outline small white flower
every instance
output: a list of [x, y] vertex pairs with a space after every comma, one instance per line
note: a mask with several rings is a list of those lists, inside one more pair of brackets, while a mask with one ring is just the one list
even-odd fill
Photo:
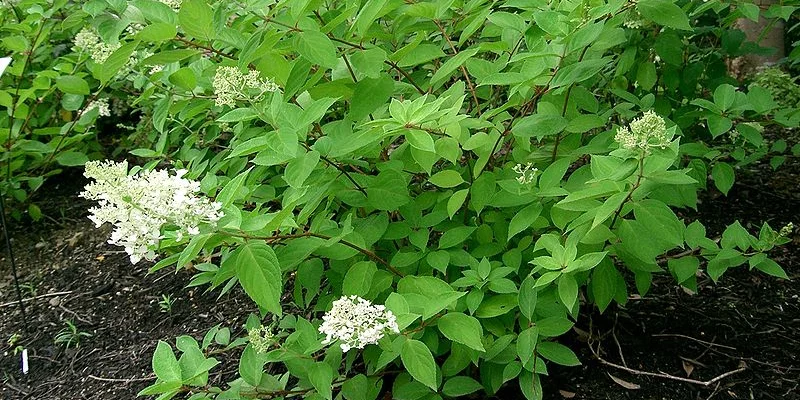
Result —
[[532, 183], [535, 179], [536, 174], [539, 170], [537, 168], [533, 167], [532, 163], [529, 162], [524, 165], [522, 164], [518, 164], [513, 167], [513, 171], [519, 175], [516, 179], [520, 184], [526, 185]]
[[234, 108], [237, 100], [242, 99], [253, 101], [259, 100], [264, 94], [278, 90], [278, 86], [269, 78], [261, 78], [258, 71], [251, 70], [245, 75], [236, 67], [225, 66], [217, 69], [213, 82], [214, 93], [216, 97], [215, 105], [220, 106], [228, 105]]
[[98, 115], [106, 117], [111, 116], [111, 114], [109, 106], [108, 99], [104, 98], [100, 98], [102, 99], [97, 99], [88, 104], [85, 110], [85, 112], [96, 108], [98, 111]]
[[144, 24], [134, 22], [127, 26], [125, 30], [130, 36], [134, 36], [135, 35], [139, 32], [145, 28]]
[[165, 4], [173, 9], [173, 10], [178, 11], [180, 10], [182, 4], [182, 0], [160, 0], [158, 1], [164, 4]]
[[107, 222], [115, 225], [109, 243], [124, 247], [134, 265], [141, 259], [153, 260], [156, 256], [155, 252], [162, 237], [161, 229], [166, 225], [177, 227], [176, 236], [195, 235], [199, 232], [198, 226], [205, 222], [214, 222], [221, 218], [221, 204], [199, 196], [200, 186], [198, 182], [171, 175], [165, 170], [142, 171], [138, 174], [129, 176], [127, 162], [118, 163], [111, 161], [91, 161], [86, 163], [84, 176], [95, 180], [88, 184], [80, 196], [92, 200], [97, 200], [100, 206], [91, 208], [89, 217], [98, 227]]
[[630, 123], [630, 129], [626, 127], [622, 127], [618, 128], [615, 138], [622, 148], [633, 150], [638, 149], [648, 153], [653, 147], [665, 148], [669, 145], [670, 139], [666, 129], [666, 125], [664, 119], [652, 111], [646, 111], [642, 117], [636, 119]]
[[370, 344], [376, 344], [387, 332], [400, 333], [394, 314], [382, 305], [374, 305], [369, 301], [357, 296], [344, 296], [333, 302], [332, 309], [323, 316], [323, 322], [319, 328], [319, 332], [326, 335], [323, 345], [339, 340], [342, 351], [346, 352], [353, 348], [361, 349]]
[[93, 30], [89, 28], [83, 28], [75, 37], [73, 41], [74, 45], [79, 51], [88, 53], [93, 61], [99, 64], [104, 63], [112, 53], [121, 47], [121, 43], [109, 44], [104, 43], [97, 33]]
[[264, 325], [248, 330], [248, 340], [255, 351], [260, 354], [264, 354], [268, 352], [270, 348], [275, 341], [275, 337], [270, 328]]

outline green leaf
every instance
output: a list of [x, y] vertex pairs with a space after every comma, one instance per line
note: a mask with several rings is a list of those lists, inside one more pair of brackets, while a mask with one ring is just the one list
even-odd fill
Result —
[[474, 314], [479, 318], [491, 318], [503, 315], [514, 309], [518, 304], [518, 296], [511, 294], [502, 294], [485, 298]]
[[564, 130], [568, 123], [566, 119], [560, 115], [552, 114], [535, 114], [523, 118], [512, 128], [512, 132], [516, 137], [527, 138], [534, 137], [538, 139], [558, 134]]
[[[217, 119], [218, 122], [231, 122], [248, 121], [253, 119], [258, 118], [258, 114], [254, 109], [250, 108], [236, 108], [226, 113]], [[256, 137], [247, 141], [251, 143], [256, 143], [256, 141], [265, 142], [268, 140], [264, 137]], [[238, 148], [242, 145], [238, 145], [235, 152], [238, 155], [247, 154], [249, 153], [244, 153]]]
[[65, 166], [82, 166], [88, 161], [88, 157], [83, 153], [75, 151], [67, 151], [59, 154], [55, 159], [60, 165]]
[[545, 337], [555, 337], [560, 336], [569, 331], [574, 324], [566, 318], [555, 316], [557, 317], [550, 317], [535, 321], [539, 331], [539, 335]]
[[538, 292], [535, 286], [536, 279], [529, 275], [523, 281], [520, 287], [518, 297], [519, 308], [522, 313], [528, 320], [532, 320], [538, 299]]
[[368, 186], [366, 190], [369, 204], [373, 207], [380, 210], [393, 211], [406, 204], [410, 201], [407, 184], [401, 173], [395, 170], [389, 169], [380, 172], [371, 185]]
[[159, 42], [174, 39], [178, 33], [175, 25], [162, 22], [156, 22], [145, 26], [142, 30], [138, 32], [136, 38], [143, 41], [152, 42]]
[[457, 292], [446, 282], [431, 276], [421, 276], [407, 275], [398, 282], [397, 287], [397, 292], [405, 297], [416, 311], [411, 311], [422, 315], [423, 319], [427, 319], [446, 308], [465, 295], [465, 292]]
[[290, 161], [287, 165], [283, 175], [284, 179], [291, 187], [296, 188], [302, 187], [307, 179], [319, 163], [320, 154], [313, 150]]
[[228, 182], [218, 194], [216, 198], [216, 201], [222, 204], [222, 208], [229, 206], [237, 199], [238, 192], [243, 185], [251, 169], [247, 169], [249, 170], [244, 171]]
[[403, 344], [400, 354], [401, 360], [405, 368], [413, 378], [433, 390], [437, 390], [437, 374], [435, 362], [431, 353], [427, 346], [423, 343], [417, 340], [411, 339], [407, 339]]
[[540, 11], [533, 14], [534, 20], [539, 27], [550, 35], [559, 36], [565, 36], [568, 32], [569, 27], [565, 21], [565, 16], [559, 12], [553, 11]]
[[465, 345], [482, 353], [485, 349], [482, 343], [483, 331], [482, 327], [479, 321], [475, 318], [459, 312], [450, 312], [439, 318], [437, 325], [439, 329], [445, 337], [451, 340]]
[[262, 242], [252, 241], [239, 247], [236, 262], [236, 274], [242, 287], [249, 296], [261, 307], [277, 315], [282, 315], [280, 300], [283, 290], [283, 285], [280, 264], [272, 248]]
[[784, 279], [789, 279], [789, 278], [784, 269], [778, 264], [774, 261], [770, 259], [765, 259], [753, 267], [769, 275]]
[[210, 5], [204, 0], [183, 0], [178, 15], [180, 25], [186, 33], [199, 39], [206, 41], [210, 41], [215, 38], [213, 18], [213, 11]]
[[377, 267], [374, 262], [362, 261], [352, 265], [346, 274], [343, 283], [342, 294], [347, 295], [355, 295], [363, 297], [370, 291], [374, 277], [377, 272]]
[[661, 25], [682, 30], [692, 30], [687, 16], [685, 12], [671, 0], [641, 0], [637, 2], [637, 10], [646, 18]]
[[197, 83], [197, 78], [194, 71], [191, 68], [185, 67], [179, 69], [170, 75], [168, 79], [173, 84], [185, 90], [189, 91], [193, 91]]
[[736, 96], [736, 88], [729, 84], [722, 84], [717, 87], [714, 92], [713, 97], [715, 105], [717, 105], [721, 111], [725, 111], [731, 108], [735, 102]]
[[446, 273], [447, 268], [450, 263], [450, 253], [444, 250], [429, 252], [426, 257], [426, 261], [434, 268], [444, 273]]
[[469, 377], [463, 376], [456, 376], [446, 381], [442, 389], [442, 393], [450, 397], [458, 397], [468, 395], [484, 388], [483, 386], [475, 380]]
[[452, 247], [462, 243], [473, 233], [476, 228], [467, 226], [461, 226], [450, 229], [442, 234], [439, 240], [439, 244], [438, 248], [441, 249]]
[[510, 222], [508, 230], [508, 236], [507, 240], [511, 240], [515, 235], [529, 228], [540, 215], [543, 209], [542, 203], [536, 202], [529, 205], [521, 210], [513, 216]]
[[387, 75], [382, 75], [376, 78], [366, 78], [359, 81], [356, 85], [352, 97], [350, 101], [349, 116], [352, 120], [358, 121], [364, 118], [386, 103], [393, 93], [395, 84], [393, 80]]
[[654, 86], [657, 80], [657, 76], [656, 67], [653, 62], [644, 62], [639, 64], [637, 71], [636, 81], [643, 90], [648, 91]]
[[77, 76], [71, 75], [65, 75], [57, 78], [56, 81], [56, 85], [58, 89], [65, 93], [71, 94], [84, 95], [88, 95], [90, 92], [89, 84], [84, 79]]
[[163, 341], [159, 340], [152, 359], [152, 365], [153, 371], [160, 380], [167, 382], [181, 382], [181, 371], [180, 366], [169, 344]]
[[552, 89], [553, 88], [579, 83], [594, 76], [609, 64], [609, 59], [590, 59], [568, 65], [558, 70], [551, 84]]
[[136, 49], [138, 42], [136, 41], [124, 45], [112, 53], [100, 67], [100, 73], [98, 78], [104, 85], [112, 78], [129, 62], [130, 57]]
[[661, 240], [673, 246], [679, 246], [683, 244], [685, 227], [672, 210], [665, 204], [657, 200], [651, 199], [647, 199], [634, 203], [634, 213], [637, 221], [639, 222], [655, 236]]
[[448, 199], [447, 206], [448, 215], [451, 220], [464, 203], [469, 192], [469, 189], [463, 189], [456, 192]]
[[479, 52], [479, 48], [472, 48], [460, 52], [456, 55], [449, 58], [434, 74], [430, 81], [431, 86], [436, 86], [458, 68], [462, 66], [467, 60], [475, 55]]
[[308, 373], [309, 380], [316, 391], [325, 398], [329, 400], [332, 400], [332, 384], [334, 377], [334, 373], [330, 365], [325, 362], [316, 362], [309, 368]]
[[733, 186], [735, 179], [735, 173], [733, 168], [730, 164], [723, 162], [717, 162], [712, 169], [712, 177], [716, 186], [723, 194], [727, 195], [730, 190]]
[[533, 357], [538, 341], [538, 328], [534, 326], [523, 331], [518, 335], [516, 346], [517, 353], [523, 365], [527, 364]]
[[322, 32], [311, 30], [305, 30], [298, 34], [297, 50], [300, 55], [310, 62], [328, 68], [335, 68], [338, 64], [338, 59], [336, 49], [334, 45], [328, 37]]
[[700, 266], [700, 262], [698, 258], [693, 256], [687, 256], [676, 259], [670, 259], [668, 262], [668, 267], [670, 271], [675, 277], [678, 283], [682, 283], [694, 276]]
[[590, 285], [595, 303], [601, 312], [605, 310], [611, 302], [618, 290], [617, 286], [620, 281], [624, 286], [624, 280], [613, 264], [609, 259], [605, 259], [593, 270]]
[[266, 356], [255, 351], [251, 345], [247, 345], [244, 349], [240, 358], [238, 370], [241, 377], [246, 383], [252, 386], [257, 386], [260, 384], [263, 374], [263, 368], [267, 360]]
[[574, 352], [565, 346], [555, 342], [540, 342], [537, 347], [537, 352], [544, 358], [560, 365], [569, 366], [577, 366], [581, 364]]
[[437, 173], [430, 177], [429, 181], [433, 184], [439, 187], [446, 188], [450, 188], [455, 187], [465, 182], [464, 180], [458, 172], [454, 170], [445, 170]]
[[558, 289], [559, 297], [568, 311], [572, 310], [577, 300], [578, 292], [578, 286], [574, 277], [570, 274], [564, 274], [559, 278], [558, 285]]
[[406, 130], [404, 136], [408, 141], [411, 146], [417, 149], [432, 153], [436, 152], [435, 145], [433, 139], [429, 133], [422, 130], [414, 129]]
[[382, 73], [385, 66], [384, 62], [386, 59], [386, 53], [382, 48], [377, 47], [357, 52], [350, 56], [350, 60], [355, 70], [364, 74], [369, 78], [378, 78], [386, 76]]

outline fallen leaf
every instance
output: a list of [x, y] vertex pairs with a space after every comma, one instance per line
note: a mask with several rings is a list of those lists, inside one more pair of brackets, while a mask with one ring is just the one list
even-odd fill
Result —
[[682, 360], [682, 364], [683, 368], [686, 373], [687, 377], [690, 377], [694, 369], [694, 365], [691, 364], [691, 363], [684, 360]]
[[625, 381], [609, 373], [607, 373], [612, 380], [616, 383], [625, 388], [631, 390], [635, 390], [640, 389], [640, 385]]
[[576, 393], [567, 391], [565, 390], [559, 390], [559, 393], [563, 398], [570, 399], [574, 398], [576, 395]]

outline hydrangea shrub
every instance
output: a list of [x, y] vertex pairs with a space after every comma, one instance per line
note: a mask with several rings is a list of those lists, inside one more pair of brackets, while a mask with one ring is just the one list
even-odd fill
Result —
[[[157, 381], [140, 393], [160, 398], [235, 399], [288, 397], [374, 399], [384, 391], [399, 399], [435, 399], [481, 392], [492, 395], [506, 385], [517, 385], [526, 398], [540, 400], [549, 365], [578, 365], [582, 360], [557, 340], [582, 318], [581, 308], [625, 304], [631, 291], [647, 294], [654, 274], [671, 274], [679, 284], [696, 291], [698, 275], [718, 280], [729, 269], [742, 266], [784, 279], [787, 274], [767, 253], [786, 241], [791, 228], [775, 231], [765, 223], [758, 233], [735, 222], [717, 237], [708, 235], [702, 222], [682, 219], [675, 210], [697, 207], [697, 195], [710, 181], [725, 194], [733, 187], [736, 168], [769, 156], [780, 161], [789, 146], [763, 137], [764, 125], [798, 126], [798, 109], [778, 106], [768, 87], [742, 86], [726, 74], [725, 59], [740, 55], [742, 38], [729, 24], [762, 13], [745, 2], [644, 0], [407, 2], [388, 0], [352, 2], [302, 1], [106, 1], [83, 5], [90, 26], [74, 26], [75, 33], [94, 32], [114, 49], [102, 65], [90, 59], [98, 44], [83, 46], [91, 81], [129, 93], [143, 114], [142, 135], [132, 153], [148, 161], [141, 171], [129, 172], [125, 164], [89, 163], [86, 174], [95, 180], [85, 196], [102, 201], [93, 217], [117, 225], [112, 242], [125, 245], [131, 256], [158, 260], [152, 271], [172, 266], [194, 274], [189, 286], [204, 286], [221, 294], [241, 290], [258, 306], [244, 327], [213, 327], [202, 339], [180, 336], [174, 346], [160, 341], [152, 359]], [[238, 376], [225, 382], [209, 378], [219, 352], [239, 354]], [[774, 6], [763, 15], [788, 19], [795, 7]], [[172, 174], [162, 167], [167, 161], [181, 172]]]

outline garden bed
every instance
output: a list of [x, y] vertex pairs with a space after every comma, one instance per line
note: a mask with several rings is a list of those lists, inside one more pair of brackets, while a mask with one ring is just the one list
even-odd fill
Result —
[[[150, 361], [157, 339], [170, 340], [184, 333], [200, 339], [205, 331], [218, 323], [231, 328], [233, 335], [243, 335], [243, 320], [256, 308], [238, 288], [218, 300], [217, 293], [205, 293], [203, 288], [185, 289], [191, 275], [166, 269], [147, 276], [145, 263], [132, 266], [123, 251], [105, 243], [109, 230], [95, 228], [86, 217], [89, 203], [75, 198], [83, 182], [77, 173], [57, 179], [66, 184], [52, 184], [42, 208], [49, 219], [38, 223], [12, 223], [13, 244], [26, 302], [28, 329], [20, 340], [30, 351], [30, 373], [22, 375], [12, 348], [5, 342], [16, 332], [25, 332], [6, 257], [3, 251], [3, 278], [0, 282], [0, 348], [2, 377], [0, 399], [128, 399], [154, 381]], [[644, 298], [632, 298], [624, 308], [609, 309], [605, 314], [583, 315], [567, 340], [577, 352], [584, 366], [572, 368], [550, 367], [550, 378], [545, 380], [546, 399], [800, 399], [800, 343], [795, 332], [800, 331], [800, 242], [795, 240], [772, 254], [794, 280], [780, 280], [742, 268], [726, 273], [717, 285], [705, 276], [698, 279], [699, 292], [693, 295], [676, 286], [670, 277], [655, 278], [651, 292]], [[753, 233], [766, 220], [776, 229], [789, 222], [800, 222], [800, 164], [795, 161], [773, 173], [766, 165], [743, 173], [727, 198], [714, 192], [703, 198], [699, 212], [684, 216], [703, 220], [713, 237], [737, 218]], [[68, 320], [89, 337], [82, 337], [78, 347], [67, 349], [53, 342]], [[236, 372], [238, 357], [223, 361], [213, 372], [209, 382], [221, 385]], [[509, 399], [522, 398], [514, 384], [501, 391], [497, 398]], [[707, 386], [679, 381], [674, 377], [706, 381], [731, 373]], [[168, 311], [158, 304], [165, 294], [174, 301]], [[590, 343], [607, 364], [594, 358]], [[644, 375], [640, 373], [671, 374], [673, 378]]]

